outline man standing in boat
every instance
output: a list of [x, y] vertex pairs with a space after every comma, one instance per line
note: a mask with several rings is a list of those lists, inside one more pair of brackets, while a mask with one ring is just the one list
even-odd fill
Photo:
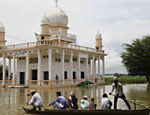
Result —
[[[30, 92], [32, 96], [32, 97], [28, 103], [27, 102], [27, 106], [28, 104], [33, 106], [33, 111], [34, 109], [36, 112], [36, 108], [39, 108], [40, 111], [42, 106], [43, 108], [43, 101], [40, 95], [39, 96], [39, 92], [38, 94], [35, 90], [31, 90]], [[29, 93], [28, 95], [30, 95]]]
[[124, 99], [123, 100], [126, 104], [129, 110], [131, 109], [131, 108], [127, 100], [126, 99], [125, 94], [124, 96], [122, 84], [118, 82], [118, 78], [116, 77], [112, 78], [114, 79], [114, 83], [112, 85], [112, 91], [108, 94], [110, 94], [110, 96], [115, 89], [114, 103], [114, 109], [117, 109], [117, 104], [118, 98]]

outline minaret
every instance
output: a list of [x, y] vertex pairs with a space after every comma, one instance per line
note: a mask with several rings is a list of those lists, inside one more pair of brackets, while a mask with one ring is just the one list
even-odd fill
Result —
[[44, 16], [41, 21], [41, 40], [48, 39], [50, 36], [49, 21], [47, 17], [45, 12]]
[[0, 45], [3, 45], [1, 46], [5, 45], [6, 40], [5, 39], [5, 28], [2, 23], [1, 21], [0, 28]]
[[102, 37], [99, 31], [98, 31], [96, 35], [96, 44], [95, 48], [98, 50], [102, 50], [102, 46], [103, 48], [102, 43]]

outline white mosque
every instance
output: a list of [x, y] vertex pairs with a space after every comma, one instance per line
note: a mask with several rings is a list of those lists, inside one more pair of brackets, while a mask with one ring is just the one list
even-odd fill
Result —
[[[68, 26], [68, 17], [65, 13], [61, 8], [57, 7], [57, 0], [56, 1], [56, 7], [46, 14], [44, 16], [41, 21], [41, 34], [35, 34], [35, 42], [30, 42], [18, 44], [10, 45], [6, 45], [5, 34], [5, 28], [1, 22], [0, 29], [0, 56], [3, 61], [3, 73], [0, 82], [1, 86], [14, 85], [12, 86], [21, 85], [31, 87], [51, 87], [49, 88], [58, 87], [66, 87], [75, 86], [80, 82], [88, 80], [93, 81], [99, 84], [104, 84], [104, 77], [105, 71], [104, 58], [106, 55], [104, 52], [102, 44], [102, 38], [100, 33], [98, 32], [95, 39], [96, 43], [95, 48], [92, 48], [84, 46], [80, 46], [76, 44], [76, 35], [72, 35], [67, 32], [69, 28]], [[6, 63], [6, 58], [8, 61], [8, 76], [5, 75]]]

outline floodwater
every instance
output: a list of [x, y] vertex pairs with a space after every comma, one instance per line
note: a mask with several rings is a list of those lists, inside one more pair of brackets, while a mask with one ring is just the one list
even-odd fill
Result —
[[[109, 93], [111, 90], [111, 85], [107, 85], [105, 86], [94, 86], [81, 88], [75, 87], [77, 88], [59, 88], [55, 89], [43, 88], [35, 88], [41, 96], [43, 99], [45, 105], [44, 105], [43, 109], [49, 108], [48, 106], [49, 102], [50, 102], [56, 98], [56, 93], [57, 91], [61, 91], [63, 96], [65, 96], [67, 99], [71, 91], [74, 91], [78, 99], [78, 103], [80, 103], [80, 101], [84, 95], [87, 95], [89, 98], [94, 97], [96, 101], [94, 102], [97, 104], [97, 108], [100, 109], [101, 105], [101, 99], [104, 92]], [[25, 114], [22, 108], [24, 106], [26, 106], [26, 104], [29, 100], [32, 97], [27, 96], [31, 89], [27, 88], [14, 89], [12, 88], [0, 88], [0, 115], [25, 115]], [[124, 92], [127, 98], [127, 99], [132, 100], [136, 99], [136, 102], [143, 104], [145, 105], [143, 106], [150, 106], [150, 86], [147, 86], [147, 84], [133, 84], [129, 85], [125, 85], [123, 86]], [[118, 109], [127, 109], [127, 108], [123, 101], [119, 99], [118, 102]], [[110, 99], [113, 103], [113, 96], [109, 96]], [[133, 104], [131, 104], [131, 105], [133, 109]]]

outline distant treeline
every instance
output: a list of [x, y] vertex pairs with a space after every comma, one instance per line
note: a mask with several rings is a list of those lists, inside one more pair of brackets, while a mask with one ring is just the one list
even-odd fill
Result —
[[[122, 76], [118, 77], [119, 82], [123, 84], [142, 84], [147, 83], [147, 81], [145, 77], [146, 76], [129, 76], [125, 75], [127, 76]], [[112, 84], [113, 82], [113, 77], [106, 77], [105, 80], [105, 84]]]

